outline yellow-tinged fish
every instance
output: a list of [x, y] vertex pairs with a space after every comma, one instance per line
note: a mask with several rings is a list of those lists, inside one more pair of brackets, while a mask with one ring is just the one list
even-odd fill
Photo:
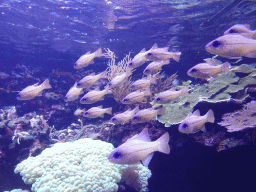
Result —
[[214, 64], [215, 62], [213, 61], [209, 61], [211, 62], [201, 63], [196, 65], [187, 71], [187, 75], [195, 78], [199, 78], [208, 80], [209, 79], [212, 77], [217, 77], [218, 74], [222, 72], [229, 72], [230, 65], [229, 62], [226, 62], [220, 65], [216, 65]]
[[143, 164], [143, 165], [147, 167], [151, 160], [155, 151], [158, 151], [167, 154], [171, 153], [170, 152], [170, 148], [168, 144], [169, 140], [169, 136], [168, 132], [167, 132], [158, 139], [155, 141], [151, 142], [151, 140], [148, 133], [148, 129], [144, 128], [141, 133], [138, 134], [129, 139], [124, 143], [115, 149], [109, 154], [108, 159], [111, 163], [120, 164], [136, 164], [140, 163], [141, 160]]
[[243, 57], [241, 56], [252, 58], [256, 58], [256, 40], [244, 37], [245, 36], [239, 35], [224, 35], [208, 43], [205, 47], [206, 51], [210, 53], [214, 54], [231, 59], [239, 59]]
[[104, 90], [100, 91], [99, 88], [97, 88], [94, 90], [90, 91], [83, 96], [80, 100], [80, 103], [83, 104], [91, 104], [96, 102], [100, 100], [103, 100], [103, 96], [107, 94], [111, 94], [112, 92], [109, 87], [110, 86], [106, 86], [106, 88]]
[[138, 80], [133, 83], [132, 84], [130, 87], [132, 89], [141, 89], [146, 87], [150, 85], [151, 84], [157, 84], [156, 79], [155, 77], [152, 77], [148, 78], [143, 78]]
[[160, 61], [154, 61], [149, 64], [145, 69], [143, 72], [144, 75], [148, 75], [156, 73], [160, 70], [161, 70], [162, 66], [165, 65], [169, 64], [171, 62], [168, 60], [162, 60]]
[[127, 78], [133, 73], [130, 71], [128, 71], [120, 75], [118, 75], [111, 80], [108, 85], [112, 88], [116, 87], [117, 86], [123, 82], [125, 78]]
[[93, 64], [94, 63], [93, 59], [97, 57], [101, 57], [103, 56], [102, 51], [102, 50], [100, 47], [98, 50], [93, 53], [90, 53], [90, 51], [83, 55], [75, 62], [74, 67], [76, 69], [78, 69], [86, 67], [90, 64]]
[[175, 88], [171, 88], [170, 90], [164, 91], [158, 94], [158, 95], [154, 100], [155, 103], [164, 104], [170, 103], [170, 102], [175, 100], [181, 95], [186, 96], [188, 93], [188, 88], [186, 87], [178, 91], [175, 90]]
[[89, 74], [91, 75], [86, 76], [78, 82], [77, 87], [80, 88], [86, 88], [91, 87], [94, 83], [95, 85], [95, 82], [102, 78], [108, 78], [107, 73], [107, 71], [103, 71], [103, 72], [97, 75], [94, 74], [96, 73]]
[[149, 88], [148, 88], [144, 91], [139, 90], [129, 93], [121, 102], [124, 104], [131, 104], [142, 101], [145, 98], [143, 97], [150, 96], [151, 96], [151, 93]]
[[168, 52], [169, 47], [164, 47], [166, 48], [159, 48], [149, 51], [148, 52], [145, 56], [148, 60], [155, 61], [166, 60], [173, 59], [177, 62], [179, 62], [180, 58], [181, 52]]
[[256, 38], [256, 30], [252, 30], [250, 29], [250, 25], [248, 24], [237, 24], [233, 26], [224, 32], [224, 35], [233, 34], [239, 34], [246, 37], [252, 38]]
[[207, 122], [214, 123], [214, 119], [215, 120], [213, 111], [210, 109], [204, 116], [200, 116], [200, 111], [198, 110], [194, 111], [193, 113], [188, 115], [181, 123], [178, 128], [178, 129], [181, 133], [185, 133], [189, 134], [191, 133], [195, 133], [201, 130], [202, 131], [206, 131], [205, 127], [205, 123]]
[[70, 89], [67, 93], [65, 97], [64, 96], [64, 101], [67, 102], [72, 101], [76, 99], [77, 99], [80, 94], [83, 94], [83, 88], [78, 88], [77, 86], [77, 82], [75, 82], [75, 84]]
[[81, 114], [85, 112], [85, 109], [78, 108], [77, 110], [76, 108], [76, 112], [75, 110], [74, 115], [77, 115], [75, 116], [83, 115]]
[[135, 68], [140, 66], [146, 62], [147, 60], [148, 59], [144, 56], [146, 55], [151, 51], [157, 48], [157, 44], [155, 43], [151, 48], [150, 50], [146, 51], [146, 49], [144, 48], [134, 57], [128, 65], [129, 68]]
[[38, 83], [35, 84], [27, 87], [18, 93], [16, 97], [17, 97], [18, 100], [29, 100], [35, 98], [36, 96], [40, 96], [42, 95], [42, 91], [45, 89], [50, 89], [52, 88], [50, 84], [49, 83], [49, 79], [46, 79], [42, 84], [38, 85]]
[[131, 119], [133, 115], [139, 111], [139, 106], [138, 106], [133, 109], [134, 110], [129, 109], [126, 111], [122, 113], [118, 114], [114, 116], [110, 119], [110, 122], [116, 124], [122, 124], [126, 123]]
[[83, 116], [89, 118], [94, 118], [101, 117], [103, 118], [105, 113], [112, 115], [112, 107], [107, 108], [103, 109], [102, 107], [104, 106], [99, 106], [97, 107], [93, 107], [83, 113]]
[[151, 108], [143, 109], [139, 111], [133, 116], [131, 120], [132, 120], [132, 123], [142, 123], [147, 122], [155, 118], [156, 118], [157, 115], [162, 115], [164, 112], [164, 107], [163, 109], [161, 105], [160, 108], [154, 109], [155, 108]]

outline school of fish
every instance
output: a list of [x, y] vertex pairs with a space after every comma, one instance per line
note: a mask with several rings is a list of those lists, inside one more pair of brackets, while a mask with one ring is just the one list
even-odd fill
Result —
[[[154, 75], [161, 70], [164, 65], [169, 65], [174, 61], [179, 62], [180, 58], [181, 52], [169, 52], [169, 47], [159, 48], [156, 42], [148, 51], [144, 48], [129, 62], [128, 67], [132, 69], [139, 67], [145, 63], [151, 61], [143, 72], [144, 77], [132, 83], [130, 87], [133, 91], [124, 97], [121, 102], [127, 105], [147, 101], [147, 97], [153, 97], [154, 103], [163, 104], [167, 104], [189, 94], [187, 86], [179, 91], [174, 88], [165, 91], [153, 96], [150, 90], [150, 84], [157, 84]], [[206, 52], [230, 59], [240, 59], [243, 57], [256, 58], [256, 30], [251, 30], [249, 24], [236, 24], [224, 32], [223, 36], [221, 36], [210, 42], [205, 46]], [[110, 153], [108, 158], [110, 162], [121, 164], [135, 164], [141, 161], [147, 167], [155, 151], [159, 151], [168, 154], [170, 153], [170, 148], [168, 144], [170, 134], [166, 133], [157, 140], [152, 143], [149, 137], [148, 129], [144, 128], [141, 133], [134, 136], [118, 147]], [[83, 78], [72, 86], [64, 98], [64, 102], [69, 102], [79, 98], [80, 94], [84, 94], [79, 101], [82, 104], [91, 104], [104, 99], [105, 94], [112, 94], [112, 89], [118, 86], [133, 73], [131, 71], [116, 75], [107, 85], [103, 90], [97, 88], [86, 93], [84, 95], [85, 88], [92, 87], [99, 79], [108, 78], [106, 70], [96, 75], [93, 73]], [[135, 123], [143, 123], [154, 119], [159, 115], [165, 114], [164, 107], [141, 109], [138, 106], [133, 109], [128, 109], [127, 111], [114, 115], [109, 121], [114, 124]], [[206, 80], [213, 78], [218, 78], [218, 74], [223, 73], [228, 73], [230, 68], [229, 61], [218, 65], [213, 60], [206, 62], [197, 64], [187, 71], [187, 75], [194, 78], [198, 78]], [[200, 131], [206, 131], [205, 125], [207, 122], [214, 123], [214, 112], [210, 109], [205, 115], [201, 116], [199, 110], [197, 110], [187, 116], [181, 123], [177, 129], [182, 133], [191, 134]], [[27, 87], [18, 93], [17, 100], [29, 100], [41, 95], [44, 89], [51, 89], [48, 78], [42, 84], [38, 85], [38, 83]], [[112, 115], [112, 107], [106, 108], [102, 106], [94, 107], [87, 110], [78, 108], [73, 115], [81, 115], [90, 118], [104, 117], [105, 113]], [[74, 69], [80, 69], [94, 63], [95, 58], [104, 56], [100, 47], [95, 53], [88, 52], [77, 60], [74, 65]]]

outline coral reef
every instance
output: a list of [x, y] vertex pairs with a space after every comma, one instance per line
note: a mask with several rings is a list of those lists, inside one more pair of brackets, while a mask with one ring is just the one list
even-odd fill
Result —
[[[211, 103], [216, 103], [225, 101], [229, 101], [231, 99], [240, 100], [244, 100], [248, 95], [246, 92], [247, 87], [250, 85], [256, 84], [256, 79], [254, 76], [255, 68], [245, 64], [238, 67], [234, 67], [229, 73], [219, 75], [218, 78], [213, 78], [207, 83], [201, 85], [197, 84], [195, 85], [191, 84], [191, 81], [183, 82], [183, 85], [176, 88], [181, 89], [185, 87], [189, 87], [189, 92], [188, 96], [179, 98], [178, 102], [172, 102], [168, 104], [164, 105], [165, 111], [165, 115], [160, 116], [158, 119], [161, 123], [164, 123], [166, 127], [168, 127], [173, 124], [177, 124], [181, 122], [185, 117], [193, 111], [193, 107], [198, 103], [204, 101]], [[236, 73], [242, 73], [244, 77], [239, 77]], [[159, 105], [152, 102], [153, 106], [155, 107]]]
[[255, 128], [256, 126], [256, 101], [251, 101], [251, 102], [244, 105], [243, 109], [240, 110], [232, 113], [225, 113], [222, 118], [224, 120], [220, 122], [218, 124], [225, 127], [225, 129], [226, 127], [228, 132], [234, 132], [242, 130], [248, 128]]
[[117, 183], [121, 181], [121, 179], [129, 185], [141, 191], [147, 191], [147, 181], [151, 174], [150, 170], [142, 165], [119, 165], [110, 163], [107, 158], [109, 154], [114, 148], [111, 144], [98, 140], [86, 139], [79, 139], [72, 143], [57, 143], [52, 147], [44, 150], [41, 154], [36, 157], [30, 157], [16, 166], [15, 173], [20, 172], [25, 183], [28, 184], [32, 184], [32, 191], [45, 191], [49, 190], [60, 191], [66, 190], [77, 191], [107, 191], [105, 192], [117, 191], [118, 187]]

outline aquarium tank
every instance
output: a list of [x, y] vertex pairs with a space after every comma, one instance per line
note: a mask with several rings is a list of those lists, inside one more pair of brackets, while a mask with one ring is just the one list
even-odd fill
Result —
[[0, 192], [156, 192], [255, 191], [256, 155], [256, 0], [0, 0]]

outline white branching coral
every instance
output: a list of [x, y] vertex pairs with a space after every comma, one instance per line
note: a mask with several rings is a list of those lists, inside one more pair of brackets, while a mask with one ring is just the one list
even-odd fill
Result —
[[150, 170], [142, 165], [119, 165], [110, 163], [107, 158], [110, 152], [114, 149], [113, 145], [99, 140], [93, 140], [89, 138], [84, 138], [71, 143], [56, 143], [53, 147], [46, 149], [37, 157], [30, 157], [16, 166], [15, 173], [20, 172], [25, 183], [28, 184], [32, 184], [32, 191], [44, 192], [48, 191], [61, 192], [65, 191], [84, 192], [113, 192], [118, 190], [117, 182], [124, 181], [129, 185], [141, 191], [147, 191], [147, 181], [151, 174]]

